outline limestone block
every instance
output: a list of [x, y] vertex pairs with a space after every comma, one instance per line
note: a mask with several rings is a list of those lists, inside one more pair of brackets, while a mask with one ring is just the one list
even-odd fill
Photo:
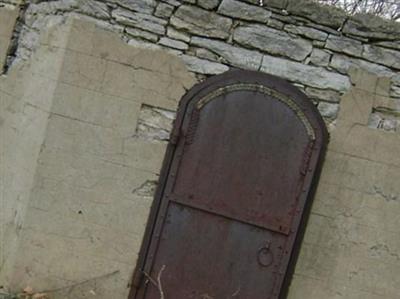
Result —
[[294, 38], [288, 35], [287, 33], [261, 25], [247, 25], [245, 26], [241, 26], [235, 29], [234, 34], [234, 41], [242, 45], [255, 48], [268, 53], [286, 56], [295, 60], [301, 61], [311, 53], [312, 47], [311, 43], [301, 38]]
[[289, 25], [285, 25], [284, 29], [289, 32], [303, 36], [313, 40], [324, 41], [327, 39], [328, 35], [327, 33], [314, 28], [303, 26], [288, 24]]
[[[219, 4], [221, 0], [203, 0], [198, 2], [198, 5], [206, 9], [212, 10], [212, 9], [216, 8]], [[192, 0], [194, 1], [196, 0]]]
[[[109, 10], [107, 4], [99, 1], [91, 0], [78, 0], [78, 11], [86, 15], [94, 17], [100, 19], [109, 19], [110, 15]], [[142, 3], [144, 1], [139, 1], [138, 4]]]
[[79, 4], [83, 4], [83, 2], [79, 2], [79, 0], [65, 0], [61, 1], [52, 1], [48, 3], [38, 2], [40, 3], [33, 3], [27, 7], [26, 16], [26, 22], [28, 26], [32, 26], [36, 28], [42, 28], [43, 23], [41, 23], [42, 20], [37, 21], [34, 15], [41, 15], [41, 17], [45, 17], [47, 15], [55, 14], [58, 12], [69, 12], [75, 9], [79, 9]]
[[315, 65], [320, 66], [328, 66], [330, 61], [331, 54], [325, 51], [320, 49], [314, 48], [310, 56], [310, 62]]
[[395, 22], [390, 22], [389, 20], [385, 20], [377, 16], [374, 16], [370, 14], [356, 14], [355, 16], [351, 16], [343, 28], [343, 32], [351, 34], [358, 36], [376, 39], [389, 40], [398, 40], [400, 37], [400, 25]]
[[324, 89], [326, 88], [338, 91], [347, 91], [350, 87], [350, 81], [348, 77], [332, 72], [328, 71], [324, 68], [311, 66], [271, 56], [265, 55], [262, 64], [261, 70], [265, 72], [286, 78], [292, 81], [304, 84], [308, 86]]
[[232, 25], [232, 20], [226, 17], [220, 16], [213, 12], [207, 11], [197, 7], [193, 6], [188, 6], [184, 5], [179, 7], [173, 16], [170, 21], [172, 25], [178, 29], [187, 30], [185, 31], [203, 36], [219, 38], [223, 39], [229, 37], [229, 31]]
[[[400, 121], [394, 116], [386, 115], [388, 114], [383, 115], [383, 113], [379, 113], [377, 112], [370, 115], [373, 116], [379, 115], [379, 121], [377, 126], [376, 127], [376, 128], [386, 130], [384, 131], [393, 132], [399, 132], [400, 130]], [[369, 126], [370, 128], [370, 124], [369, 122]]]
[[320, 102], [318, 105], [318, 109], [322, 117], [330, 119], [335, 119], [338, 113], [339, 109], [339, 105], [334, 103]]
[[390, 77], [394, 75], [393, 71], [387, 67], [360, 59], [352, 58], [342, 55], [338, 54], [334, 54], [331, 59], [330, 66], [334, 69], [342, 73], [346, 74], [351, 67], [356, 67], [364, 69], [369, 72], [373, 73], [380, 76], [388, 76]]
[[[285, 9], [287, 5], [288, 1], [289, 0], [266, 0], [264, 1], [263, 2], [264, 6], [271, 7], [279, 9]], [[261, 5], [260, 4], [259, 0], [246, 0], [244, 1], [252, 4], [259, 5]]]
[[394, 41], [380, 41], [382, 42], [378, 42], [374, 43], [375, 45], [384, 47], [393, 49], [398, 50], [400, 50], [400, 44], [398, 42]]
[[391, 79], [392, 83], [396, 85], [399, 85], [400, 87], [400, 74], [394, 74], [392, 78]]
[[136, 37], [142, 38], [148, 40], [152, 42], [157, 42], [158, 38], [159, 37], [155, 34], [151, 33], [150, 32], [135, 28], [126, 28], [126, 33], [131, 36]]
[[342, 36], [330, 35], [329, 36], [326, 43], [325, 48], [338, 52], [340, 52], [348, 54], [354, 56], [360, 57], [362, 56], [363, 48], [362, 43], [359, 41]]
[[157, 2], [154, 0], [142, 0], [138, 1], [134, 0], [107, 0], [108, 2], [115, 3], [125, 8], [138, 12], [142, 13], [151, 14], [154, 10], [155, 6], [156, 8]]
[[325, 41], [312, 40], [314, 41], [312, 43], [314, 47], [319, 48], [324, 48], [326, 43]]
[[159, 3], [154, 14], [155, 14], [155, 16], [163, 18], [168, 18], [172, 15], [174, 8], [173, 6], [165, 3]]
[[272, 18], [270, 18], [267, 24], [270, 27], [280, 30], [284, 28], [284, 23], [276, 19]]
[[220, 41], [210, 40], [205, 38], [193, 37], [191, 40], [191, 44], [196, 46], [203, 47], [217, 54], [234, 66], [241, 67], [248, 69], [256, 70], [260, 68], [261, 63], [262, 59], [262, 54], [256, 51], [253, 51], [242, 48], [236, 47]]
[[186, 50], [190, 47], [184, 42], [180, 41], [165, 37], [162, 37], [159, 42], [161, 45], [176, 49], [181, 50]]
[[306, 95], [310, 97], [312, 99], [322, 100], [327, 102], [338, 103], [340, 100], [340, 93], [337, 92], [332, 90], [326, 90], [313, 88], [308, 86], [305, 90]]
[[400, 87], [398, 86], [393, 86], [395, 85], [391, 86], [390, 95], [395, 98], [400, 98]]
[[180, 53], [180, 51], [168, 48], [165, 48], [160, 45], [138, 38], [130, 38], [127, 43], [129, 43], [127, 44], [136, 48], [142, 49], [153, 50], [160, 50], [165, 49], [168, 53], [177, 54], [175, 53]]
[[143, 104], [140, 109], [140, 112], [135, 134], [132, 136], [138, 139], [153, 142], [161, 142], [166, 143], [169, 139], [170, 132], [172, 131], [172, 125], [174, 120], [176, 116], [176, 112], [174, 111], [159, 108]]
[[166, 20], [153, 16], [141, 13], [133, 12], [122, 8], [118, 8], [112, 11], [113, 18], [115, 18], [118, 23], [129, 26], [135, 27], [155, 33], [161, 35], [165, 34], [165, 26], [168, 22]]
[[194, 51], [195, 55], [200, 58], [202, 58], [213, 61], [218, 61], [218, 55], [217, 55], [210, 51], [206, 49], [200, 48], [196, 48]]
[[177, 30], [172, 27], [168, 27], [167, 30], [167, 36], [168, 36], [174, 39], [179, 40], [186, 42], [189, 42], [190, 40], [190, 36], [187, 34], [183, 32]]
[[186, 64], [189, 70], [197, 73], [204, 74], [212, 75], [219, 74], [225, 72], [229, 70], [229, 67], [223, 64], [218, 63], [210, 61], [205, 59], [201, 59], [193, 56], [186, 55], [182, 55], [181, 57], [182, 59]]
[[254, 21], [263, 23], [267, 23], [272, 13], [264, 8], [259, 6], [249, 5], [239, 1], [235, 0], [223, 0], [221, 4], [218, 9], [218, 13], [231, 17], [250, 21]]
[[363, 58], [373, 62], [378, 62], [389, 67], [397, 69], [400, 69], [400, 55], [399, 51], [391, 50], [392, 49], [387, 49], [370, 45], [364, 45]]
[[182, 3], [182, 1], [178, 0], [163, 0], [163, 2], [167, 3], [175, 7], [177, 7], [181, 5]]

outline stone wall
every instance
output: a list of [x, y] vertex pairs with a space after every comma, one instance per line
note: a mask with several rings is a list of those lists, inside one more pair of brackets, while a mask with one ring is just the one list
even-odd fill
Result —
[[378, 75], [392, 78], [390, 97], [371, 111], [369, 126], [390, 131], [399, 131], [400, 83], [400, 46], [399, 41], [400, 24], [365, 15], [349, 17], [341, 10], [302, 0], [285, 1], [265, 0], [262, 7], [259, 0], [206, 0], [202, 1], [190, 0], [142, 0], [138, 1], [126, 0], [109, 0], [105, 1], [85, 0], [74, 0], [44, 1], [38, 0], [24, 8], [24, 15], [21, 19], [19, 43], [9, 59], [26, 59], [37, 46], [38, 35], [41, 29], [49, 25], [62, 23], [68, 15], [77, 15], [90, 19], [119, 34], [128, 44], [155, 49], [165, 49], [181, 57], [191, 71], [201, 75], [212, 75], [226, 71], [230, 67], [260, 70], [283, 77], [294, 83], [313, 99], [327, 122], [332, 123], [338, 115], [340, 96], [351, 87], [348, 72], [351, 66], [360, 67]]
[[289, 294], [290, 299], [350, 298], [397, 299], [399, 293], [400, 261], [400, 244], [398, 238], [400, 223], [399, 179], [400, 47], [400, 25], [368, 16], [347, 17], [342, 11], [302, 1], [263, 0], [264, 6], [257, 0], [117, 0], [97, 1], [93, 0], [29, 1], [23, 5], [17, 0], [0, 0], [0, 61], [4, 74], [0, 77], [1, 199], [0, 285], [15, 293], [28, 285], [39, 291], [50, 290], [51, 298], [126, 298], [131, 277], [177, 104], [182, 95], [198, 81], [233, 67], [258, 70], [284, 77], [304, 91], [315, 103], [329, 126], [331, 141], [301, 253]]

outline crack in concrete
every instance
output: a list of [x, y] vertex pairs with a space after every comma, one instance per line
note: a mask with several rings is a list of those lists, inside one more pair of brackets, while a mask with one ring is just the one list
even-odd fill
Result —
[[398, 195], [392, 194], [386, 194], [378, 187], [374, 185], [373, 187], [375, 194], [379, 195], [380, 196], [388, 202], [397, 201], [398, 199]]

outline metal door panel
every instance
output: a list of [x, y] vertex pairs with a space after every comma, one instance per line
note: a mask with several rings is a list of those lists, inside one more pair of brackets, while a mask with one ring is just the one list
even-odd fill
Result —
[[[195, 299], [204, 298], [240, 298], [245, 299], [258, 298], [259, 294], [264, 294], [266, 299], [273, 293], [273, 283], [278, 263], [283, 252], [285, 237], [281, 235], [250, 225], [242, 223], [175, 203], [171, 203], [161, 237], [157, 256], [150, 276], [156, 278], [160, 271], [164, 268], [160, 279], [165, 298], [191, 298]], [[146, 298], [157, 299], [161, 298], [156, 285], [149, 283]]]
[[145, 299], [161, 298], [159, 278], [164, 299], [211, 298], [272, 299], [284, 298], [294, 267], [328, 139], [324, 123], [313, 104], [302, 93], [282, 79], [257, 72], [245, 71], [231, 71], [209, 79], [190, 90], [181, 101], [171, 138], [164, 161], [159, 184], [148, 223], [133, 281], [130, 298]]
[[[287, 105], [263, 94], [252, 91], [234, 91], [216, 98], [201, 109], [194, 109], [185, 132], [190, 131], [190, 140], [186, 139], [176, 181], [171, 197], [176, 198], [181, 202], [205, 210], [209, 210], [222, 215], [284, 233], [288, 233], [299, 190], [299, 182], [302, 178], [301, 172], [304, 153], [310, 140], [304, 127], [298, 124], [296, 113]], [[197, 122], [195, 131], [191, 128], [194, 118]]]

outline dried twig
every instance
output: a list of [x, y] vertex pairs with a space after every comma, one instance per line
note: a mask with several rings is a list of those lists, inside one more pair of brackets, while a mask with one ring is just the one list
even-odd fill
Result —
[[165, 299], [161, 281], [162, 272], [164, 271], [166, 266], [164, 265], [163, 265], [160, 270], [157, 276], [157, 280], [153, 279], [149, 274], [144, 271], [143, 272], [143, 273], [146, 277], [158, 290], [160, 294], [160, 299]]

